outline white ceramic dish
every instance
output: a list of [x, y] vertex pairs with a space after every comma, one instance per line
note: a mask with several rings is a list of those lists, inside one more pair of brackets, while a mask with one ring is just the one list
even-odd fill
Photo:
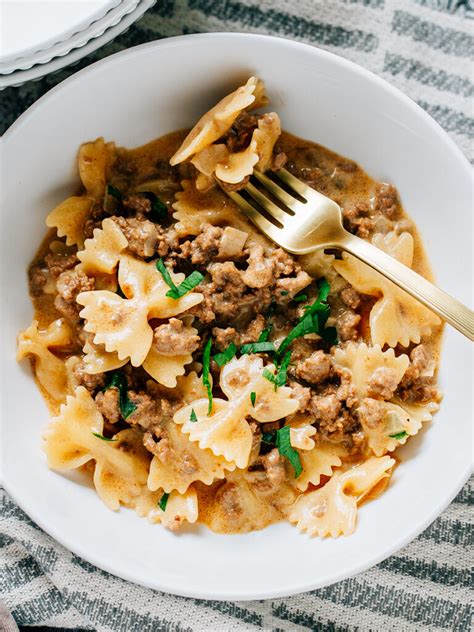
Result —
[[[116, 25], [127, 15], [136, 9], [140, 0], [123, 0], [119, 2], [107, 3], [103, 13], [89, 22], [85, 22], [66, 36], [62, 34], [57, 35], [58, 39], [52, 39], [49, 45], [9, 62], [7, 65], [0, 64], [0, 73], [6, 75], [23, 70], [27, 70], [35, 66], [45, 64], [56, 58], [65, 56], [75, 49], [79, 49], [92, 40], [100, 36], [108, 29]], [[45, 5], [49, 10], [49, 14], [54, 10], [56, 3], [40, 2], [40, 6]], [[41, 24], [47, 20], [52, 21], [52, 14], [50, 16], [46, 10], [46, 17], [42, 19]], [[72, 8], [77, 4], [73, 1]], [[81, 7], [84, 3], [79, 3]]]
[[92, 24], [101, 19], [111, 10], [121, 4], [122, 0], [69, 0], [64, 2], [53, 0], [2, 0], [1, 12], [0, 72], [5, 73], [23, 67], [38, 55], [59, 43], [65, 43], [73, 36], [89, 28]]
[[466, 340], [450, 329], [445, 334], [440, 379], [445, 398], [439, 415], [399, 454], [403, 462], [395, 471], [390, 487], [379, 499], [362, 507], [354, 536], [332, 540], [310, 539], [286, 523], [246, 535], [218, 536], [200, 526], [177, 536], [123, 508], [118, 514], [108, 510], [89, 486], [48, 470], [41, 449], [41, 432], [49, 416], [27, 366], [15, 363], [15, 339], [18, 329], [30, 323], [32, 311], [28, 296], [25, 270], [42, 236], [46, 213], [76, 187], [74, 161], [79, 143], [101, 135], [127, 146], [138, 145], [171, 130], [191, 125], [203, 111], [252, 72], [265, 79], [274, 109], [281, 115], [285, 129], [357, 160], [374, 177], [395, 183], [406, 207], [418, 223], [441, 286], [469, 304], [471, 285], [466, 261], [471, 248], [471, 177], [468, 163], [445, 133], [413, 102], [385, 82], [353, 64], [318, 49], [285, 40], [255, 35], [214, 34], [180, 37], [144, 45], [113, 56], [83, 70], [45, 95], [15, 123], [2, 140], [3, 165], [1, 250], [3, 287], [1, 338], [4, 481], [7, 490], [35, 522], [72, 551], [104, 569], [139, 584], [182, 595], [214, 599], [252, 599], [284, 596], [327, 585], [366, 569], [398, 550], [429, 525], [460, 489], [471, 471], [470, 397], [471, 383], [470, 349]]
[[76, 62], [85, 56], [103, 46], [128, 28], [141, 17], [149, 8], [155, 4], [156, 0], [124, 0], [121, 4], [110, 11], [103, 18], [96, 21], [88, 28], [75, 35], [70, 39], [40, 53], [27, 63], [7, 74], [0, 74], [0, 90], [10, 86], [16, 87], [30, 80], [36, 80], [46, 75]]

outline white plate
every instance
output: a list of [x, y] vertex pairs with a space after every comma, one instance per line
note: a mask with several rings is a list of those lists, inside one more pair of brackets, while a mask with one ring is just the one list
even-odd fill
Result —
[[103, 46], [128, 28], [142, 16], [149, 8], [155, 4], [156, 0], [125, 0], [122, 4], [109, 12], [106, 16], [96, 22], [87, 29], [77, 34], [69, 41], [60, 43], [38, 55], [43, 61], [33, 60], [34, 66], [29, 62], [24, 65], [30, 68], [16, 70], [7, 74], [0, 73], [0, 90], [11, 86], [15, 87], [31, 80], [36, 80], [47, 74], [54, 72], [68, 65], [76, 62], [85, 56]]
[[441, 128], [413, 102], [384, 81], [348, 61], [312, 47], [285, 40], [256, 35], [212, 34], [181, 37], [155, 42], [111, 56], [69, 78], [38, 101], [9, 130], [2, 141], [3, 175], [2, 229], [0, 234], [2, 305], [1, 339], [4, 476], [5, 488], [33, 520], [65, 546], [95, 565], [138, 584], [182, 595], [212, 599], [252, 599], [284, 596], [328, 585], [372, 566], [409, 542], [439, 514], [465, 482], [471, 469], [471, 360], [469, 342], [449, 328], [445, 335], [440, 378], [445, 398], [439, 415], [398, 454], [402, 460], [387, 491], [377, 500], [362, 506], [354, 536], [332, 540], [311, 539], [284, 523], [247, 535], [219, 536], [201, 527], [177, 535], [137, 517], [131, 510], [109, 511], [89, 486], [47, 469], [40, 445], [48, 414], [27, 366], [15, 363], [15, 339], [18, 329], [28, 325], [33, 313], [27, 293], [26, 268], [45, 231], [44, 219], [52, 207], [77, 188], [74, 164], [79, 143], [101, 135], [127, 146], [139, 145], [169, 131], [191, 125], [209, 106], [253, 72], [263, 78], [268, 86], [272, 107], [280, 113], [285, 129], [357, 160], [374, 177], [395, 183], [405, 206], [418, 223], [440, 284], [468, 304], [470, 297], [470, 270], [465, 263], [471, 248], [471, 177], [469, 164]]
[[46, 51], [58, 43], [66, 44], [71, 37], [87, 29], [93, 23], [100, 20], [112, 9], [121, 4], [121, 0], [47, 0], [3, 0], [1, 4], [0, 73], [10, 72], [36, 62], [30, 62], [35, 56]]

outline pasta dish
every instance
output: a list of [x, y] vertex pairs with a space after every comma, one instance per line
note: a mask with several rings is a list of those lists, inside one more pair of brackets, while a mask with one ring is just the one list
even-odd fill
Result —
[[282, 132], [278, 114], [265, 111], [268, 102], [262, 81], [252, 77], [205, 114], [190, 132], [176, 131], [131, 151], [99, 138], [80, 147], [78, 156], [79, 190], [49, 213], [45, 221], [50, 230], [29, 268], [29, 285], [35, 313], [33, 323], [18, 335], [18, 359], [29, 358], [38, 385], [53, 415], [44, 435], [44, 451], [53, 470], [80, 469], [92, 477], [97, 494], [111, 510], [127, 505], [140, 515], [174, 530], [186, 523], [201, 522], [217, 533], [238, 533], [261, 529], [274, 522], [287, 520], [309, 535], [336, 537], [354, 532], [359, 506], [383, 492], [396, 464], [396, 452], [431, 419], [441, 400], [436, 381], [441, 321], [437, 316], [353, 256], [329, 251], [294, 257], [271, 242], [241, 214], [225, 192], [245, 187], [254, 169], [265, 171], [285, 168], [342, 206], [345, 227], [429, 278], [429, 265], [415, 226], [402, 207], [395, 187], [372, 180], [356, 163], [314, 143]]

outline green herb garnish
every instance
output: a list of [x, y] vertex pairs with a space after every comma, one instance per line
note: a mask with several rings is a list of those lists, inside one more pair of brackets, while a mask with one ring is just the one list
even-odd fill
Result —
[[160, 223], [164, 220], [168, 218], [168, 211], [167, 207], [154, 192], [147, 191], [140, 193], [151, 202], [151, 209], [150, 216], [152, 220], [156, 223]]
[[194, 409], [192, 409], [190, 415], [189, 421], [193, 423], [197, 422], [198, 420], [197, 416]]
[[251, 391], [250, 396], [251, 403], [253, 407], [255, 406], [256, 398], [256, 392], [252, 392]]
[[326, 301], [329, 294], [330, 285], [324, 277], [323, 278], [318, 281], [318, 286], [319, 292], [317, 300], [310, 305], [305, 306], [305, 314], [299, 320], [297, 324], [289, 333], [278, 348], [277, 357], [281, 358], [291, 344], [295, 339], [311, 333], [320, 333], [322, 330], [329, 316], [330, 310], [329, 306]]
[[203, 366], [202, 379], [203, 383], [206, 388], [209, 402], [208, 409], [208, 417], [212, 411], [213, 401], [212, 388], [211, 383], [209, 378], [210, 362], [212, 342], [212, 338], [209, 338], [206, 344], [203, 354]]
[[169, 493], [163, 493], [158, 504], [159, 508], [164, 512], [166, 509], [169, 497]]
[[232, 341], [226, 348], [223, 352], [214, 355], [213, 358], [220, 368], [221, 368], [231, 360], [235, 356], [237, 349], [236, 345]]
[[118, 200], [121, 201], [123, 198], [121, 191], [112, 185], [111, 184], [107, 184], [106, 189], [106, 195], [108, 195], [112, 196]]
[[127, 391], [128, 387], [126, 377], [121, 373], [116, 371], [111, 374], [111, 377], [107, 385], [104, 390], [106, 390], [112, 387], [116, 387], [119, 392], [119, 403], [123, 419], [126, 419], [135, 411], [137, 407], [128, 397]]
[[258, 341], [256, 341], [260, 343], [263, 342], [267, 342], [273, 326], [270, 322], [265, 330], [263, 330], [259, 336]]
[[279, 387], [285, 385], [287, 377], [287, 370], [290, 362], [291, 356], [291, 351], [288, 351], [285, 355], [282, 361], [278, 367], [277, 365], [277, 371], [274, 375], [269, 369], [265, 368], [263, 372], [263, 376], [268, 380], [274, 384], [275, 391]]
[[260, 341], [258, 342], [248, 343], [241, 346], [240, 351], [243, 354], [248, 354], [268, 352], [275, 352], [276, 350], [273, 342]]
[[299, 294], [293, 297], [292, 300], [292, 301], [297, 303], [306, 301], [308, 299], [308, 295], [303, 293], [304, 294]]
[[278, 449], [280, 454], [289, 460], [294, 470], [295, 478], [298, 478], [302, 471], [301, 463], [298, 451], [291, 446], [290, 435], [290, 426], [286, 426], [276, 431], [262, 433], [261, 442], [271, 445], [275, 445]]
[[160, 258], [156, 263], [157, 270], [162, 274], [164, 280], [170, 289], [166, 294], [166, 296], [176, 300], [182, 297], [197, 286], [204, 279], [204, 275], [197, 271], [194, 271], [178, 286], [174, 283], [168, 270], [165, 265], [164, 261]]
[[393, 434], [389, 435], [389, 437], [398, 440], [400, 440], [409, 435], [408, 434], [406, 431], [400, 431], [400, 432]]
[[290, 435], [290, 426], [285, 426], [276, 432], [276, 445], [280, 454], [289, 460], [294, 470], [295, 478], [298, 478], [302, 472], [302, 468], [299, 453], [291, 446]]
[[104, 441], [109, 442], [113, 442], [119, 440], [116, 438], [108, 438], [99, 433], [93, 432], [92, 433], [93, 435], [98, 438]]

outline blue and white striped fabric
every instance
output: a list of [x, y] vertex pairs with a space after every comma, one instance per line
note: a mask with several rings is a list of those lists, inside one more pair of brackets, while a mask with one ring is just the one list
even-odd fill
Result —
[[[31, 521], [5, 493], [0, 498], [2, 521], [0, 540], [0, 592], [7, 608], [0, 607], [0, 630], [15, 631], [17, 626], [43, 626], [49, 628], [122, 632], [169, 631], [196, 631], [225, 632], [257, 630], [295, 632], [315, 630], [319, 632], [394, 631], [426, 631], [451, 630], [466, 632], [471, 626], [472, 548], [474, 537], [472, 480], [443, 514], [420, 537], [397, 554], [367, 572], [327, 588], [291, 598], [243, 603], [206, 601], [176, 597], [137, 587], [95, 568], [60, 546]], [[20, 113], [47, 90], [80, 67], [135, 44], [184, 33], [215, 31], [250, 31], [288, 37], [319, 46], [353, 60], [387, 79], [413, 98], [444, 127], [469, 158], [473, 160], [473, 84], [472, 75], [474, 3], [468, 0], [160, 0], [154, 8], [126, 33], [76, 65], [20, 87], [6, 89], [0, 96], [0, 132], [4, 132]]]

